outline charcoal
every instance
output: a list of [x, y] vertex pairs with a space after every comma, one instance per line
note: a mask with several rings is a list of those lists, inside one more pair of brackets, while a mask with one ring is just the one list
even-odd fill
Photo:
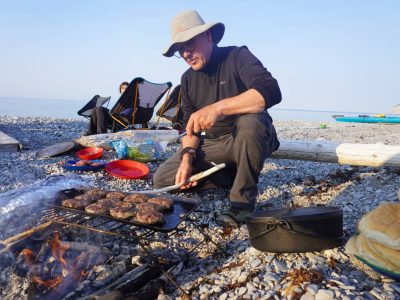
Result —
[[101, 287], [107, 284], [124, 274], [126, 270], [126, 266], [124, 262], [116, 262], [112, 267], [109, 266], [105, 266], [105, 268], [103, 272], [99, 273], [95, 280], [93, 284], [96, 287]]

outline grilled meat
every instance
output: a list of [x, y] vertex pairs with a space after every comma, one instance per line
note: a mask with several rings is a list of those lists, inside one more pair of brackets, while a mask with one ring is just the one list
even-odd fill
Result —
[[68, 207], [70, 208], [81, 209], [85, 207], [90, 204], [90, 202], [86, 200], [81, 200], [74, 198], [70, 199], [66, 199], [62, 201], [62, 206]]
[[116, 204], [122, 202], [118, 199], [110, 198], [103, 198], [99, 200], [95, 203], [98, 204], [103, 204], [101, 205], [106, 206], [110, 208], [115, 206]]
[[107, 214], [109, 211], [109, 206], [100, 204], [98, 203], [93, 203], [95, 204], [91, 204], [85, 207], [85, 211], [89, 213], [96, 214]]
[[171, 209], [173, 205], [173, 201], [170, 199], [163, 197], [153, 197], [155, 198], [150, 198], [148, 201], [148, 203], [153, 203], [157, 205], [163, 209], [164, 210], [169, 210]]
[[108, 192], [106, 196], [106, 198], [120, 199], [121, 201], [126, 195], [127, 194], [120, 192]]
[[101, 198], [96, 195], [92, 194], [88, 194], [84, 193], [84, 194], [76, 196], [75, 198], [74, 196], [75, 199], [87, 201], [91, 203], [95, 202], [96, 201]]
[[136, 212], [136, 208], [134, 206], [130, 207], [125, 207], [121, 205], [122, 206], [119, 206], [111, 208], [109, 212], [111, 216], [120, 219], [127, 219], [135, 216], [137, 211]]
[[94, 188], [95, 189], [91, 189], [85, 192], [86, 195], [94, 196], [98, 199], [104, 198], [107, 194], [108, 192], [105, 191], [100, 189]]
[[153, 203], [148, 203], [149, 202], [145, 203], [140, 203], [136, 205], [137, 210], [140, 211], [160, 211], [161, 209], [161, 207]]
[[144, 203], [148, 201], [149, 198], [150, 197], [144, 194], [131, 194], [127, 196], [123, 199], [123, 201], [133, 203]]
[[159, 224], [164, 223], [164, 218], [162, 213], [158, 211], [154, 210], [150, 211], [139, 211], [137, 212], [135, 217], [131, 220], [133, 221], [148, 225]]

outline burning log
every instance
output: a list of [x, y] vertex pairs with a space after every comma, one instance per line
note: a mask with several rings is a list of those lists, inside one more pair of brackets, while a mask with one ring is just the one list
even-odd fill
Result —
[[100, 287], [114, 280], [119, 277], [126, 272], [126, 267], [125, 262], [121, 261], [123, 262], [118, 262], [113, 265], [112, 267], [108, 266], [105, 265], [103, 270], [98, 274], [93, 284], [96, 287]]
[[0, 242], [5, 245], [8, 245], [16, 242], [31, 235], [39, 230], [42, 230], [46, 228], [52, 224], [52, 221], [48, 221], [48, 222], [42, 224], [34, 228], [28, 230], [24, 232], [18, 234], [5, 240], [1, 241]]
[[26, 276], [29, 272], [33, 264], [34, 257], [33, 252], [31, 249], [25, 248], [19, 255], [16, 261], [15, 272], [18, 276], [22, 277]]
[[117, 280], [105, 287], [92, 294], [89, 298], [91, 299], [96, 298], [99, 296], [104, 295], [114, 290], [121, 289], [125, 286], [130, 284], [142, 276], [147, 272], [151, 269], [150, 268], [149, 264], [144, 264], [144, 265], [137, 267], [134, 269], [130, 271]]
[[88, 244], [89, 243], [75, 242], [70, 242], [62, 241], [60, 245], [69, 249], [70, 250], [80, 252], [85, 252], [102, 253], [107, 255], [110, 256], [112, 255], [111, 251], [104, 247], [100, 247]]

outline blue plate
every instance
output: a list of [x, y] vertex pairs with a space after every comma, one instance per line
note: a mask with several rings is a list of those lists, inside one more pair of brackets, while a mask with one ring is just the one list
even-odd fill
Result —
[[377, 272], [383, 275], [396, 281], [400, 281], [400, 273], [394, 272], [388, 270], [377, 266], [367, 261], [362, 257], [358, 255], [355, 255], [356, 258], [361, 261], [368, 266]]
[[86, 165], [82, 166], [76, 166], [75, 164], [81, 160], [67, 160], [69, 161], [65, 161], [63, 165], [62, 163], [61, 166], [67, 170], [72, 171], [96, 171], [102, 168], [106, 165], [107, 162], [103, 160], [89, 160], [89, 162], [94, 163], [99, 163], [99, 165], [97, 166]]

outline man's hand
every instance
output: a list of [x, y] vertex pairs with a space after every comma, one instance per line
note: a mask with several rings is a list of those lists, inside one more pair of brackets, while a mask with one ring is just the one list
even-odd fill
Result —
[[[192, 156], [186, 153], [183, 157], [182, 161], [179, 168], [178, 168], [175, 180], [175, 184], [180, 184], [184, 183], [188, 181], [192, 173]], [[188, 183], [183, 185], [180, 189], [187, 189], [191, 187], [197, 186], [197, 182], [191, 182], [193, 183]]]
[[218, 120], [223, 116], [217, 109], [216, 105], [212, 104], [205, 107], [191, 114], [191, 115], [186, 127], [186, 131], [188, 136], [192, 136], [193, 133], [199, 133], [207, 130], [213, 126], [217, 120]]

